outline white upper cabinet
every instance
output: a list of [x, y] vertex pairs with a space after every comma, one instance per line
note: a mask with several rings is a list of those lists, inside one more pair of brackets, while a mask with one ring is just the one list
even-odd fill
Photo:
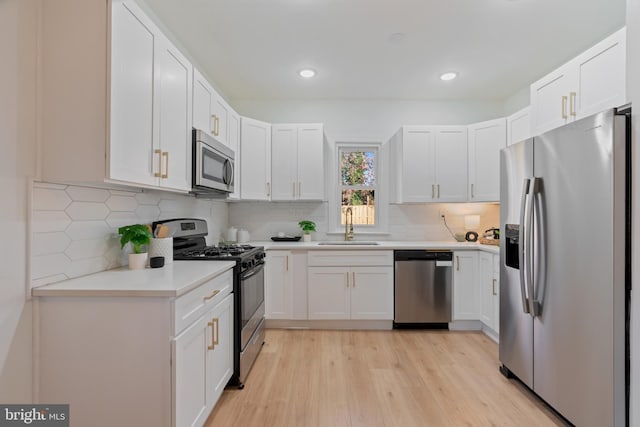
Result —
[[155, 157], [159, 163], [156, 169], [161, 187], [187, 191], [191, 189], [191, 173], [192, 85], [192, 67], [190, 62], [183, 56], [179, 50], [164, 37], [160, 37], [160, 42], [156, 57], [156, 65], [155, 69], [156, 83], [155, 111], [154, 130], [156, 132], [154, 148]]
[[436, 173], [435, 195], [438, 202], [458, 202], [467, 200], [467, 169], [468, 165], [467, 150], [468, 145], [467, 136], [467, 128], [459, 126], [453, 126], [451, 127], [437, 127], [435, 133], [435, 161], [434, 166]]
[[231, 119], [231, 115], [235, 113], [202, 74], [196, 69], [194, 69], [193, 78], [193, 127], [206, 132], [217, 140], [226, 145], [230, 145]]
[[484, 202], [499, 201], [500, 197], [500, 170], [499, 166], [500, 150], [506, 147], [506, 120], [502, 118], [468, 126], [469, 138], [469, 201], [480, 201]]
[[620, 106], [626, 102], [625, 84], [626, 44], [626, 28], [623, 28], [596, 45], [531, 85], [531, 109], [533, 134], [537, 135], [570, 122], [609, 108]]
[[507, 134], [507, 145], [511, 145], [523, 141], [532, 136], [531, 131], [531, 124], [530, 107], [527, 107], [511, 115], [506, 118]]
[[273, 124], [272, 129], [272, 191], [271, 200], [322, 200], [324, 196], [324, 179], [323, 126], [319, 124]]
[[[69, 0], [61, 3], [44, 2], [40, 27], [42, 42], [39, 53], [41, 60], [42, 82], [38, 89], [42, 115], [43, 140], [41, 156], [41, 178], [53, 182], [110, 183], [167, 189], [185, 192], [190, 189], [190, 168], [192, 109], [192, 65], [133, 1], [114, 0], [107, 3]], [[70, 66], [69, 58], [80, 58]]]
[[271, 124], [244, 117], [241, 117], [240, 152], [240, 166], [241, 198], [244, 200], [270, 200], [271, 196]]
[[444, 202], [467, 201], [467, 132], [466, 127], [458, 126], [403, 126], [401, 130], [395, 135], [392, 141], [391, 153], [393, 165], [395, 169], [396, 203]]
[[159, 165], [158, 160], [153, 154], [154, 138], [152, 125], [154, 112], [154, 61], [155, 47], [159, 42], [158, 32], [155, 26], [142, 14], [135, 4], [114, 2], [112, 15], [111, 74], [111, 141], [109, 178], [117, 180], [136, 182], [149, 185], [156, 185], [158, 178], [153, 174]]

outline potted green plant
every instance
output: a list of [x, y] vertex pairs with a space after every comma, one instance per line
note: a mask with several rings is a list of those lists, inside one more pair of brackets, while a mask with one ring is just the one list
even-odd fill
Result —
[[150, 243], [152, 236], [150, 228], [148, 226], [140, 224], [136, 224], [120, 227], [118, 231], [121, 237], [120, 240], [122, 250], [130, 242], [133, 252], [129, 254], [129, 269], [144, 269], [146, 266], [148, 258], [148, 254], [145, 250], [145, 246]]
[[298, 223], [304, 234], [303, 235], [303, 242], [307, 242], [311, 241], [311, 238], [310, 233], [316, 231], [316, 225], [313, 221], [303, 220]]

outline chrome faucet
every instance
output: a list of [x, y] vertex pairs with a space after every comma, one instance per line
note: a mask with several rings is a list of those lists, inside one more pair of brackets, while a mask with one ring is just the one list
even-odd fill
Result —
[[351, 207], [348, 207], [345, 212], [345, 241], [348, 241], [353, 240], [354, 236], [353, 219], [353, 211]]

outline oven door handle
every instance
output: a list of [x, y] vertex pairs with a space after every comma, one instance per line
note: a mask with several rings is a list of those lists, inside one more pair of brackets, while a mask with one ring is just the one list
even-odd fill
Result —
[[265, 262], [260, 262], [262, 263], [257, 264], [257, 267], [250, 270], [247, 275], [247, 273], [243, 273], [242, 277], [241, 275], [241, 280], [245, 280], [259, 273], [264, 267]]

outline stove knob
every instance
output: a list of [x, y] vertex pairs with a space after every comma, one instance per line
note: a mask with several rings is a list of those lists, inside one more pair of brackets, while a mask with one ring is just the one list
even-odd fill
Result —
[[249, 263], [247, 262], [242, 262], [241, 266], [244, 270], [245, 269], [249, 267]]

